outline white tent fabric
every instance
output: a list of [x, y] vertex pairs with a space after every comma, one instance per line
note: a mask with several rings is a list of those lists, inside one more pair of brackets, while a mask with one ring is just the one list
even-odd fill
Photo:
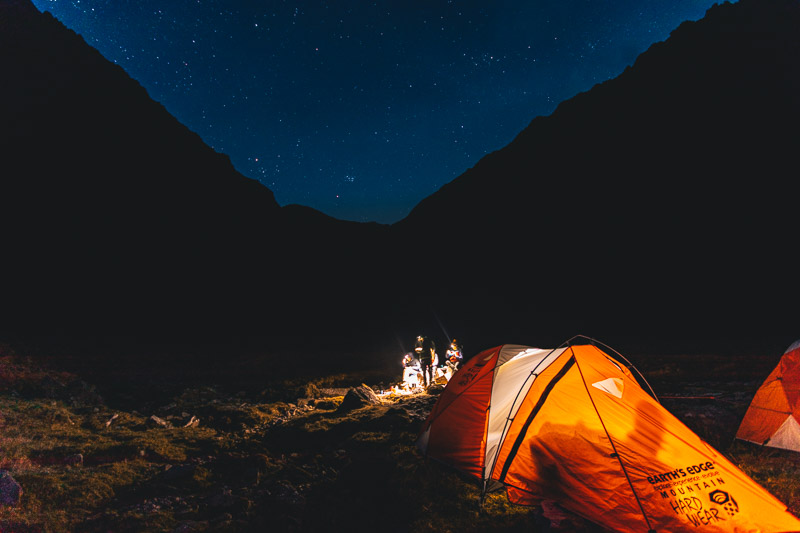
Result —
[[521, 402], [525, 397], [533, 381], [533, 374], [540, 373], [563, 353], [564, 348], [554, 350], [550, 349], [542, 349], [516, 345], [506, 345], [499, 354], [494, 383], [503, 385], [492, 387], [491, 408], [488, 419], [488, 425], [485, 463], [487, 467], [483, 479], [488, 479], [497, 454], [498, 446], [509, 419], [513, 419]]
[[783, 423], [768, 441], [767, 444], [768, 446], [790, 450], [796, 450], [800, 449], [800, 425], [792, 415], [789, 415]]

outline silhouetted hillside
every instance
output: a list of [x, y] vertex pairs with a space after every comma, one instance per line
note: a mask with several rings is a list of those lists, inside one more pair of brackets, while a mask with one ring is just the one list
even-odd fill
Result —
[[338, 319], [365, 308], [352, 300], [352, 278], [366, 279], [357, 269], [368, 265], [353, 258], [386, 227], [343, 223], [309, 210], [281, 209], [268, 189], [236, 172], [227, 156], [215, 152], [153, 100], [140, 85], [49, 14], [40, 12], [27, 0], [0, 0], [0, 151], [0, 179], [1, 291], [0, 331], [36, 337], [49, 334], [104, 335], [208, 339], [253, 334], [272, 338], [272, 343], [316, 332], [320, 343], [329, 332], [342, 332]]
[[797, 227], [793, 198], [800, 111], [800, 3], [793, 0], [745, 0], [713, 6], [702, 21], [682, 23], [665, 42], [655, 44], [620, 76], [562, 103], [551, 116], [537, 118], [507, 147], [485, 157], [473, 168], [420, 203], [407, 218], [396, 225], [410, 242], [425, 234], [431, 243], [445, 243], [463, 262], [429, 286], [438, 301], [457, 298], [456, 307], [468, 306], [478, 311], [469, 318], [471, 330], [483, 322], [541, 337], [565, 338], [577, 330], [602, 336], [637, 337], [644, 345], [676, 347], [730, 345], [779, 337], [773, 351], [797, 336], [797, 274], [790, 258]]
[[[226, 156], [214, 152], [150, 98], [139, 84], [47, 14], [40, 14], [29, 1], [2, 1], [2, 29], [0, 33], [0, 65], [4, 78], [0, 93], [3, 123], [0, 133], [3, 166], [2, 195], [5, 204], [1, 216], [5, 253], [3, 286], [13, 292], [3, 313], [42, 321], [42, 327], [79, 317], [89, 320], [102, 318], [101, 308], [127, 322], [142, 314], [149, 317], [177, 306], [161, 318], [171, 322], [187, 302], [224, 297], [208, 279], [215, 270], [227, 275], [226, 262], [244, 264], [253, 247], [246, 244], [270, 239], [267, 229], [280, 210], [269, 190], [237, 173]], [[124, 312], [125, 305], [137, 308], [133, 315]]]

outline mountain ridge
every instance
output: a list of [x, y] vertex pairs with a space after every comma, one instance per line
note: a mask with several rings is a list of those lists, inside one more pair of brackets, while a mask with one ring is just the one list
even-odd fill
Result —
[[217, 153], [152, 99], [141, 85], [48, 13], [39, 13], [30, 1], [3, 1], [0, 65], [10, 81], [0, 88], [0, 109], [4, 175], [0, 189], [7, 201], [0, 217], [7, 253], [15, 260], [2, 263], [6, 302], [4, 327], [44, 332], [112, 328], [141, 330], [159, 328], [166, 332], [181, 325], [190, 325], [218, 307], [238, 305], [238, 294], [258, 292], [264, 297], [277, 293], [256, 274], [284, 271], [266, 244], [289, 241], [273, 191], [236, 171], [227, 155]]
[[[800, 24], [800, 6], [795, 0], [743, 1], [713, 6], [702, 20], [681, 24], [666, 41], [654, 44], [617, 77], [561, 103], [550, 116], [535, 118], [507, 147], [486, 156], [472, 168], [418, 204], [396, 229], [410, 241], [426, 229], [430, 241], [446, 243], [472, 265], [427, 287], [438, 301], [458, 295], [457, 307], [472, 305], [471, 330], [480, 326], [523, 332], [527, 321], [533, 337], [564, 339], [575, 331], [638, 336], [645, 345], [663, 344], [666, 337], [673, 346], [713, 346], [715, 339], [730, 344], [758, 335], [751, 345], [788, 332], [795, 313], [784, 301], [797, 284], [782, 256], [792, 234], [791, 156], [800, 109], [793, 95], [800, 86], [795, 28]], [[519, 300], [552, 312], [520, 308]], [[508, 312], [483, 311], [494, 306], [512, 309]], [[715, 310], [706, 317], [701, 308]]]
[[580, 333], [652, 351], [721, 349], [720, 339], [729, 346], [785, 345], [796, 316], [782, 297], [796, 288], [790, 265], [779, 257], [793, 236], [790, 185], [794, 125], [800, 114], [794, 95], [799, 87], [796, 28], [800, 23], [797, 0], [743, 1], [712, 6], [701, 21], [681, 24], [666, 41], [654, 44], [619, 76], [563, 102], [548, 117], [537, 117], [507, 146], [484, 157], [473, 167], [418, 204], [406, 218], [390, 226], [339, 221], [305, 206], [278, 206], [269, 188], [236, 172], [225, 155], [217, 154], [149, 97], [141, 86], [48, 14], [39, 14], [28, 0], [2, 0], [0, 8], [24, 13], [13, 32], [1, 32], [0, 66], [17, 82], [0, 87], [0, 113], [12, 127], [0, 128], [7, 177], [0, 185], [8, 202], [0, 217], [10, 261], [3, 263], [4, 327], [28, 329], [155, 331], [186, 338], [263, 336], [265, 344], [296, 345], [296, 340], [388, 361], [397, 348], [385, 346], [386, 357], [369, 353], [377, 344], [448, 330], [474, 348], [507, 342], [548, 346]]

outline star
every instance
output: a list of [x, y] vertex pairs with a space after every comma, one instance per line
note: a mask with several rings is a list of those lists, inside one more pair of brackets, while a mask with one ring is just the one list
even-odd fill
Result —
[[[508, 144], [534, 117], [551, 113], [560, 102], [617, 75], [652, 43], [666, 38], [682, 21], [700, 19], [714, 0], [674, 0], [591, 2], [581, 0], [487, 3], [449, 1], [398, 5], [389, 12], [380, 1], [354, 8], [343, 3], [267, 4], [230, 0], [222, 10], [216, 2], [167, 3], [148, 0], [109, 3], [104, 0], [32, 0], [39, 10], [51, 13], [141, 83], [157, 101], [216, 150], [225, 152], [239, 171], [271, 188], [280, 204], [303, 203], [337, 218], [391, 223], [403, 218], [422, 198], [476, 164], [481, 157]], [[352, 171], [359, 175], [359, 195], [339, 196], [340, 177]]]

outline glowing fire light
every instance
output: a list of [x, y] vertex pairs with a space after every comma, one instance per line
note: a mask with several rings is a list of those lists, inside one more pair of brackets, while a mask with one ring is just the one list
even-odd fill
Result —
[[[404, 367], [403, 372], [403, 380], [382, 393], [381, 396], [392, 395], [410, 395], [425, 392], [424, 379], [421, 368], [418, 363], [416, 365]], [[453, 374], [453, 368], [449, 366], [443, 367], [435, 367], [433, 373], [433, 384], [445, 384], [449, 381]]]

